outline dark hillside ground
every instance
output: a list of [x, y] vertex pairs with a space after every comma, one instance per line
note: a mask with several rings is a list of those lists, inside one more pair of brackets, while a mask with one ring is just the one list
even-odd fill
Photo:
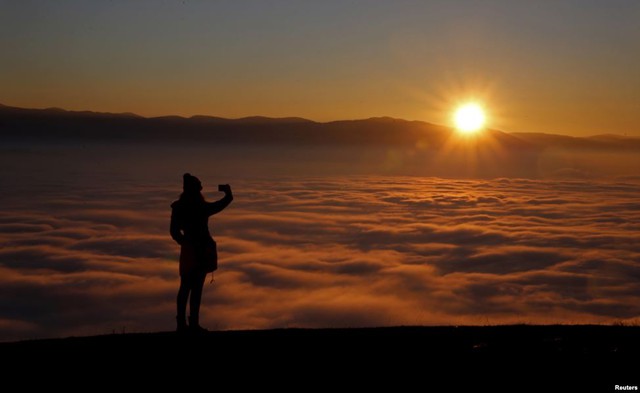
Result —
[[93, 378], [105, 378], [110, 381], [121, 376], [142, 383], [159, 383], [188, 380], [191, 375], [203, 384], [217, 391], [216, 385], [232, 383], [235, 391], [258, 384], [275, 388], [298, 387], [303, 391], [334, 387], [341, 391], [349, 387], [361, 391], [366, 387], [396, 386], [392, 391], [422, 390], [426, 387], [437, 385], [449, 391], [490, 386], [497, 390], [522, 391], [533, 386], [551, 392], [565, 387], [569, 391], [614, 391], [614, 385], [640, 385], [640, 327], [575, 325], [545, 326], [518, 325], [514, 326], [462, 327], [410, 327], [331, 329], [286, 329], [255, 331], [218, 331], [197, 337], [179, 336], [174, 333], [140, 333], [25, 341], [0, 344], [0, 354], [5, 368], [28, 369], [35, 372], [59, 370], [88, 373]]

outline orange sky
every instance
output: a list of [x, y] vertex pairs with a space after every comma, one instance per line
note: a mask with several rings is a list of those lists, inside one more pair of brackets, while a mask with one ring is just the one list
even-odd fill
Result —
[[525, 1], [449, 2], [305, 2], [148, 2], [15, 2], [4, 6], [0, 19], [0, 50], [9, 55], [0, 65], [0, 104], [28, 107], [61, 107], [67, 109], [138, 113], [146, 116], [207, 114], [226, 117], [265, 116], [299, 116], [321, 121], [386, 116], [448, 124], [454, 104], [474, 97], [486, 103], [492, 127], [505, 130], [587, 135], [609, 133], [640, 135], [640, 53], [636, 44], [640, 41], [640, 2], [618, 1], [590, 4], [574, 0], [556, 4]]

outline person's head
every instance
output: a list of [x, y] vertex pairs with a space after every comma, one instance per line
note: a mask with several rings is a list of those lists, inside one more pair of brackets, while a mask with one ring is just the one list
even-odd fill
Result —
[[198, 193], [202, 190], [202, 186], [200, 180], [196, 177], [192, 175], [189, 173], [185, 173], [183, 176], [183, 191], [188, 194], [195, 193], [193, 194]]
[[200, 181], [197, 177], [193, 176], [189, 173], [185, 173], [183, 176], [183, 192], [181, 196], [181, 200], [193, 202], [198, 201], [204, 201], [204, 198], [201, 192], [202, 188], [202, 185]]

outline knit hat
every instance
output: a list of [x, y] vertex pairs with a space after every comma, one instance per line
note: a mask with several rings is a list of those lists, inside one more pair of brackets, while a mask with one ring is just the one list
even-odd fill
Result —
[[197, 177], [193, 176], [189, 173], [185, 173], [183, 176], [183, 191], [186, 192], [198, 192], [202, 190], [202, 186], [200, 181]]

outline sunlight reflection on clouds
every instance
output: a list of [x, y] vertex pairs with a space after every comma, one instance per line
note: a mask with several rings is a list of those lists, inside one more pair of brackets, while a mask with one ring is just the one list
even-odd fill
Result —
[[[233, 185], [236, 199], [230, 208], [211, 220], [210, 226], [220, 248], [220, 266], [215, 285], [205, 287], [203, 318], [208, 327], [222, 329], [285, 327], [369, 326], [414, 324], [555, 323], [595, 323], [634, 319], [640, 315], [640, 205], [637, 201], [640, 185], [631, 183], [502, 179], [488, 180], [446, 180], [437, 178], [383, 177], [321, 177], [268, 180], [244, 180]], [[102, 185], [40, 191], [27, 201], [13, 196], [3, 196], [4, 208], [0, 216], [0, 339], [106, 333], [123, 326], [140, 331], [171, 329], [177, 283], [177, 247], [168, 236], [169, 203], [179, 195], [180, 184], [159, 183], [122, 186], [107, 182]], [[204, 177], [205, 191], [214, 189]], [[218, 194], [206, 193], [211, 200]]]

